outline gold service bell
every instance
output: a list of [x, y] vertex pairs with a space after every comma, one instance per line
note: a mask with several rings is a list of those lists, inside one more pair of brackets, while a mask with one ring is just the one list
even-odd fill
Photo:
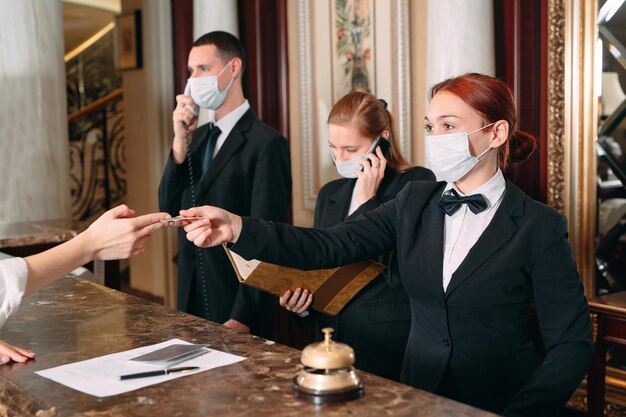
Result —
[[321, 330], [325, 335], [324, 341], [306, 346], [302, 352], [301, 359], [304, 368], [294, 379], [293, 383], [296, 396], [307, 399], [317, 404], [344, 401], [360, 398], [364, 395], [363, 389], [364, 385], [355, 372], [353, 365], [355, 361], [354, 350], [348, 345], [331, 340], [331, 333], [335, 330], [329, 327]]

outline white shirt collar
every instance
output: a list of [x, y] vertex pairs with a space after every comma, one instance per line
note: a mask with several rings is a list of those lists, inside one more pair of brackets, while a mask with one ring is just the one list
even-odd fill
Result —
[[230, 133], [236, 124], [247, 111], [250, 107], [248, 100], [244, 100], [244, 102], [239, 106], [218, 121], [213, 123], [218, 127], [219, 127], [221, 132], [220, 136], [227, 137]]
[[[471, 193], [467, 195], [482, 194], [485, 198], [488, 204], [488, 210], [502, 197], [506, 187], [506, 182], [501, 170], [498, 167], [496, 174], [487, 182], [471, 192]], [[447, 183], [443, 193], [444, 193], [453, 188], [462, 196], [466, 196], [456, 186], [454, 183]]]

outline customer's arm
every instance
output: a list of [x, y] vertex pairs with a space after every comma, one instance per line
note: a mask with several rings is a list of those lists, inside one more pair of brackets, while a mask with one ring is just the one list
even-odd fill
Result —
[[132, 218], [135, 213], [124, 204], [108, 211], [90, 225], [88, 229], [67, 242], [41, 253], [25, 258], [28, 269], [28, 276], [24, 295], [28, 295], [46, 286], [76, 268], [94, 259], [105, 260], [127, 258], [142, 252], [147, 241], [153, 232], [165, 225], [159, 221], [170, 216], [165, 213], [154, 213]]

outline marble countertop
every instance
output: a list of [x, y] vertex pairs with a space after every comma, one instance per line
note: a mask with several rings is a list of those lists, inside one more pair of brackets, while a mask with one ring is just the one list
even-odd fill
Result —
[[[12, 415], [46, 417], [59, 416], [169, 416], [206, 416], [210, 415], [263, 416], [394, 416], [487, 417], [493, 414], [363, 372], [358, 372], [365, 384], [365, 396], [360, 399], [342, 403], [317, 405], [295, 398], [292, 389], [292, 379], [300, 369], [300, 351], [260, 338], [236, 332], [226, 327], [83, 280], [64, 278], [46, 289], [24, 300], [20, 309], [0, 331], [0, 338], [15, 345], [32, 349], [37, 353], [36, 360], [23, 364], [0, 365], [0, 415]], [[242, 362], [119, 395], [100, 399], [71, 389], [34, 374], [35, 371], [173, 339], [178, 338], [195, 343], [208, 343], [211, 348], [246, 357]]]
[[8, 223], [0, 224], [0, 250], [4, 248], [11, 248], [34, 245], [65, 242], [75, 236], [83, 229], [82, 225], [77, 224], [70, 220], [46, 220], [26, 223]]

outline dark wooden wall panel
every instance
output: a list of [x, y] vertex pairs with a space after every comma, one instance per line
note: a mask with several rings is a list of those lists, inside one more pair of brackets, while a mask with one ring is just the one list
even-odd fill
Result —
[[494, 10], [496, 53], [496, 75], [507, 83], [514, 92], [519, 114], [519, 128], [535, 135], [538, 140], [538, 148], [527, 160], [510, 168], [508, 174], [509, 178], [533, 198], [543, 202], [547, 201], [547, 29], [548, 23], [547, 2], [542, 0], [494, 0]]
[[174, 82], [174, 90], [175, 94], [182, 94], [188, 77], [187, 65], [189, 52], [193, 43], [193, 0], [171, 0], [172, 28], [173, 54]]
[[[287, 0], [238, 0], [240, 37], [248, 55], [248, 68], [243, 78], [244, 93], [260, 119], [289, 138], [288, 111], [288, 83]], [[313, 340], [314, 322], [310, 321], [304, 326], [297, 324], [293, 314], [278, 306], [275, 318], [275, 341], [298, 348], [302, 348]]]
[[263, 121], [278, 130], [286, 137], [288, 136], [288, 98], [287, 94], [288, 82], [287, 39], [287, 7], [286, 0], [238, 0], [240, 37], [248, 55], [248, 68], [244, 77], [244, 91], [252, 106]]

